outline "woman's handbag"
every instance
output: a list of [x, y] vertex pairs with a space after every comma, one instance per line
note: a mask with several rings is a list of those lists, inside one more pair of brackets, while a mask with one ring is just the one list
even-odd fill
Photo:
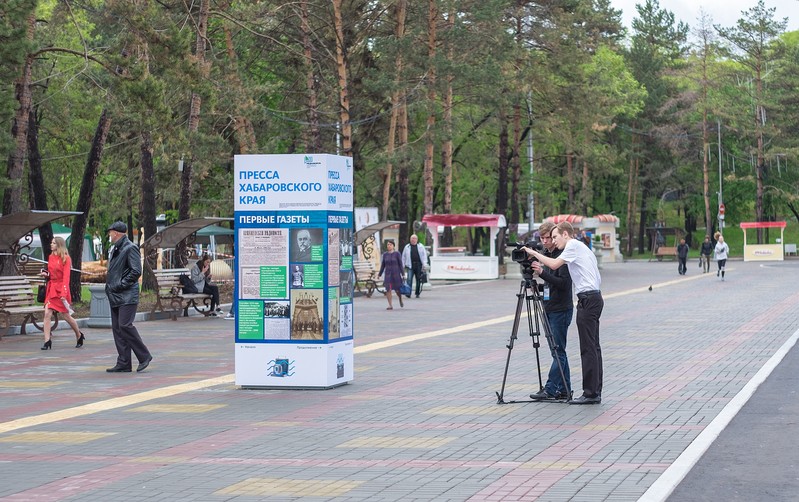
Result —
[[37, 295], [37, 302], [41, 303], [45, 303], [44, 302], [46, 298], [46, 285], [40, 285], [38, 286]]
[[197, 294], [198, 291], [195, 285], [191, 280], [190, 277], [185, 274], [181, 274], [178, 278], [182, 286], [182, 290], [183, 294]]
[[411, 289], [410, 285], [406, 282], [402, 282], [400, 289], [400, 294], [402, 295], [409, 296], [411, 293]]

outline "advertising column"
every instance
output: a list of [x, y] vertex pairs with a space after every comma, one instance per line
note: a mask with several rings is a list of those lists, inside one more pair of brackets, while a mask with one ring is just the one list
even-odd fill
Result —
[[237, 234], [235, 257], [236, 292], [235, 382], [243, 387], [328, 388], [347, 383], [353, 379], [353, 273], [352, 269], [353, 231], [353, 173], [352, 158], [321, 154], [317, 155], [237, 155], [234, 162], [235, 174], [234, 204]]

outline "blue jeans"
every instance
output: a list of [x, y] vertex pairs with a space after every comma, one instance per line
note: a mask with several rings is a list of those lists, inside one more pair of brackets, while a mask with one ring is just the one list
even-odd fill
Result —
[[[558, 358], [553, 360], [544, 389], [549, 394], [555, 396], [562, 394], [567, 394], [571, 389], [569, 365], [566, 350], [567, 336], [568, 328], [571, 322], [573, 315], [573, 309], [569, 309], [564, 311], [546, 313], [554, 343], [556, 346], [555, 352]], [[566, 380], [565, 385], [557, 361], [559, 360]]]

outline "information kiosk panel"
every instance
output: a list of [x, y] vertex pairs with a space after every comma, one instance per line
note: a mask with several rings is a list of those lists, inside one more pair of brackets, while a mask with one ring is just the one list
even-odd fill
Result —
[[236, 384], [247, 387], [329, 388], [353, 380], [353, 282], [352, 261], [353, 239], [353, 169], [351, 157], [323, 155], [240, 155], [235, 157], [235, 212], [237, 239], [235, 256], [236, 290], [235, 370]]

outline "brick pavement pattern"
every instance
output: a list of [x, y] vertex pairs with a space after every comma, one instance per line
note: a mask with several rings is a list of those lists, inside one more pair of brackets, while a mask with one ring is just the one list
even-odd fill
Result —
[[[520, 281], [510, 279], [439, 286], [389, 312], [382, 297], [355, 299], [355, 382], [327, 391], [243, 390], [233, 385], [233, 323], [219, 319], [193, 318], [139, 323], [140, 332], [156, 358], [145, 373], [106, 374], [116, 357], [110, 330], [88, 329], [85, 348], [76, 350], [71, 332], [55, 332], [53, 351], [39, 351], [42, 335], [8, 336], [0, 344], [0, 501], [103, 501], [132, 496], [157, 501], [352, 500], [487, 501], [524, 500], [557, 501], [636, 501], [799, 326], [799, 294], [794, 287], [798, 261], [773, 263], [729, 262], [726, 282], [690, 267], [686, 276], [677, 276], [676, 264], [636, 262], [605, 265], [602, 271], [605, 306], [601, 321], [605, 381], [601, 406], [576, 406], [554, 403], [496, 404]], [[538, 389], [535, 355], [524, 323], [512, 357], [505, 400], [522, 399]], [[571, 324], [568, 348], [574, 389], [581, 389], [579, 347], [575, 325]], [[544, 379], [552, 358], [542, 338], [541, 363]]]

